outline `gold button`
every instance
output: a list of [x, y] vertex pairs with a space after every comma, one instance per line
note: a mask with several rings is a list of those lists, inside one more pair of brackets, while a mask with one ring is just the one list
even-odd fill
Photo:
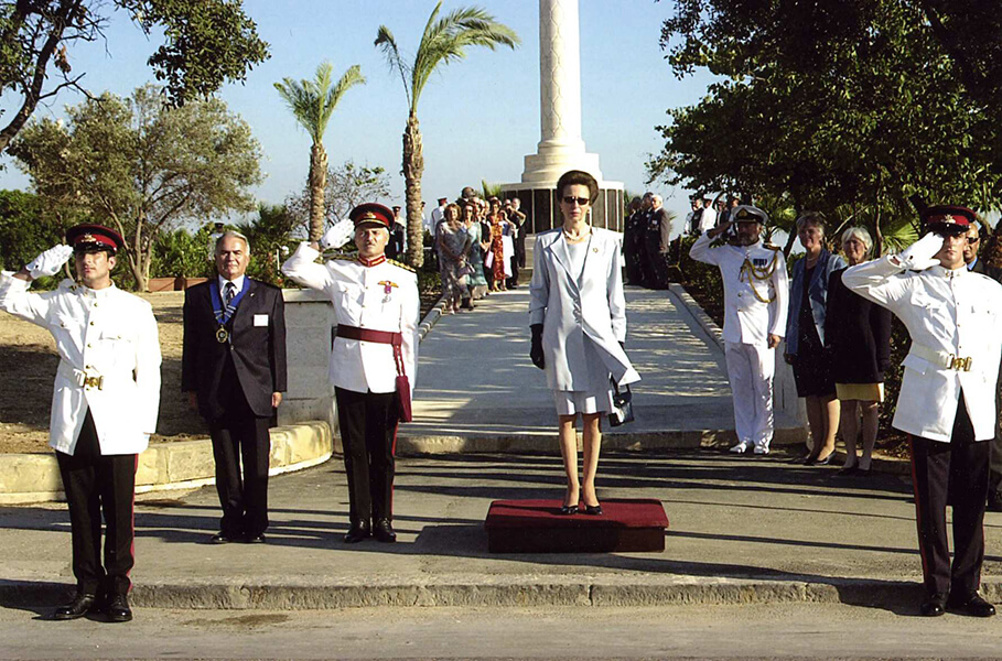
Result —
[[94, 322], [92, 321], [90, 322], [89, 323], [90, 326], [94, 326]]
[[86, 346], [88, 347], [86, 348], [92, 348], [92, 344], [88, 343]]

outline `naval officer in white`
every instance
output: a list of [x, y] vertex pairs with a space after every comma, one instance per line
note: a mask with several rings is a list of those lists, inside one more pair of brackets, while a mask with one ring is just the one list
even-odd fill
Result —
[[334, 386], [350, 497], [350, 527], [344, 541], [355, 544], [374, 535], [379, 542], [393, 542], [397, 538], [392, 527], [392, 497], [397, 422], [410, 420], [410, 397], [416, 381], [418, 334], [419, 296], [415, 272], [386, 258], [385, 253], [394, 215], [386, 206], [370, 203], [356, 206], [349, 215], [354, 224], [358, 258], [330, 260], [324, 264], [315, 263], [319, 246], [303, 243], [282, 266], [283, 273], [301, 285], [324, 292], [333, 302], [337, 323], [328, 376]]
[[[986, 505], [991, 444], [995, 431], [995, 392], [1002, 349], [1002, 286], [987, 276], [967, 270], [962, 254], [968, 230], [976, 221], [975, 212], [963, 206], [931, 206], [921, 213], [928, 234], [901, 253], [851, 267], [843, 273], [843, 283], [858, 294], [892, 311], [905, 324], [913, 343], [903, 362], [904, 372], [892, 426], [909, 434], [918, 532], [926, 596], [920, 611], [927, 616], [940, 616], [947, 610], [980, 617], [994, 616], [996, 610], [978, 594], [984, 550], [983, 518]], [[954, 558], [951, 566], [946, 526], [946, 505], [953, 505]]]
[[761, 231], [768, 219], [766, 212], [752, 205], [742, 205], [735, 208], [728, 220], [702, 234], [690, 248], [691, 259], [718, 266], [721, 272], [725, 299], [723, 338], [725, 343], [725, 357], [732, 393], [737, 443], [729, 451], [742, 454], [752, 447], [755, 454], [768, 454], [774, 430], [773, 401], [773, 379], [775, 371], [775, 350], [785, 333], [789, 291], [788, 277], [783, 253], [777, 247], [764, 245], [761, 239]]
[[[133, 619], [127, 598], [131, 585], [129, 573], [134, 564], [133, 499], [138, 454], [147, 448], [149, 435], [155, 431], [159, 408], [161, 355], [157, 326], [150, 303], [116, 288], [110, 277], [123, 242], [120, 234], [104, 226], [78, 225], [67, 231], [67, 243], [47, 250], [19, 272], [0, 274], [0, 309], [49, 330], [55, 340], [60, 360], [55, 379], [50, 422], [50, 444], [55, 450], [70, 514], [74, 573], [78, 588], [74, 600], [56, 609], [52, 619], [69, 620], [100, 611], [113, 623]], [[53, 292], [29, 293], [30, 281], [44, 275], [55, 275], [72, 254], [79, 283], [65, 278]], [[101, 558], [102, 512], [106, 528], [103, 564]]]
[[[588, 213], [599, 192], [598, 183], [589, 173], [571, 170], [560, 177], [556, 187], [563, 221], [563, 227], [538, 234], [534, 250], [534, 268], [530, 288], [529, 316], [532, 335], [531, 359], [535, 365], [545, 371], [549, 388], [553, 391], [558, 415], [560, 446], [568, 483], [561, 513], [574, 515], [582, 502], [586, 513], [596, 515], [603, 513], [594, 488], [601, 442], [601, 415], [612, 409], [612, 380], [622, 386], [641, 380], [624, 351], [626, 336], [626, 309], [622, 278], [621, 240], [618, 234], [588, 225]], [[579, 412], [583, 420], [583, 484], [579, 483], [575, 423]]]

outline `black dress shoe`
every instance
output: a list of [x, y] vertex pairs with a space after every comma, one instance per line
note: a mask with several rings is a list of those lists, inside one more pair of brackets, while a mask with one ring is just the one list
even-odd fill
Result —
[[97, 602], [96, 595], [90, 594], [77, 593], [74, 599], [69, 603], [55, 609], [52, 615], [52, 620], [70, 620], [79, 618], [86, 615], [94, 610]]
[[928, 596], [927, 600], [921, 604], [920, 611], [922, 616], [931, 617], [935, 617], [942, 616], [946, 611], [947, 594], [941, 593], [935, 593]]
[[836, 472], [836, 477], [847, 477], [856, 475], [860, 473], [860, 468], [859, 470], [858, 464], [854, 464], [850, 466], [844, 466]]
[[392, 543], [396, 541], [396, 534], [393, 529], [391, 523], [388, 519], [380, 519], [375, 522], [373, 529], [373, 534], [377, 541], [385, 543]]
[[210, 543], [215, 544], [225, 544], [232, 543], [236, 539], [234, 537], [226, 533], [222, 532], [218, 532], [210, 538]]
[[1002, 512], [1002, 493], [995, 489], [989, 491], [987, 502], [987, 511], [998, 512]]
[[564, 505], [559, 509], [559, 514], [564, 515], [576, 515], [579, 511], [579, 505]]
[[263, 533], [259, 533], [254, 535], [248, 535], [245, 539], [245, 543], [256, 544], [262, 544], [266, 543], [267, 539]]
[[990, 617], [995, 615], [996, 611], [995, 607], [984, 599], [979, 594], [975, 593], [963, 599], [956, 599], [952, 598], [947, 601], [946, 609], [951, 612], [976, 617]]
[[369, 522], [365, 521], [366, 522], [352, 522], [349, 530], [344, 537], [344, 542], [350, 544], [357, 543], [362, 541], [371, 537], [371, 530]]
[[600, 504], [598, 504], [593, 506], [585, 505], [584, 511], [586, 515], [598, 516], [603, 514], [603, 510]]
[[129, 606], [126, 595], [122, 594], [117, 594], [112, 597], [107, 607], [106, 613], [108, 622], [118, 623], [131, 621], [133, 618], [131, 609]]

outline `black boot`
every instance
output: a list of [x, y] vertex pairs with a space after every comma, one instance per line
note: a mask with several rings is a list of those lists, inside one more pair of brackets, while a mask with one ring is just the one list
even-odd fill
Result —
[[367, 519], [363, 521], [352, 521], [349, 530], [344, 538], [344, 543], [352, 544], [360, 542], [371, 537], [371, 528], [369, 520]]
[[97, 601], [96, 595], [78, 592], [72, 601], [57, 608], [52, 615], [52, 620], [70, 620], [82, 617], [93, 611]]

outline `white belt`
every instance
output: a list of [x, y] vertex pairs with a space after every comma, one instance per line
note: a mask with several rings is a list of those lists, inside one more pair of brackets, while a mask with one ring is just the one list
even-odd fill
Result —
[[130, 374], [127, 378], [123, 375], [116, 379], [113, 375], [102, 375], [92, 369], [88, 370], [83, 370], [76, 368], [69, 364], [61, 361], [58, 368], [58, 373], [65, 378], [75, 383], [80, 387], [87, 389], [92, 388], [99, 390], [103, 390], [103, 386], [109, 381], [124, 381], [122, 380], [134, 381]]
[[969, 356], [967, 357], [962, 357], [952, 353], [937, 351], [919, 344], [913, 342], [909, 353], [921, 358], [942, 369], [951, 369], [959, 371], [970, 371], [972, 367], [973, 358]]

